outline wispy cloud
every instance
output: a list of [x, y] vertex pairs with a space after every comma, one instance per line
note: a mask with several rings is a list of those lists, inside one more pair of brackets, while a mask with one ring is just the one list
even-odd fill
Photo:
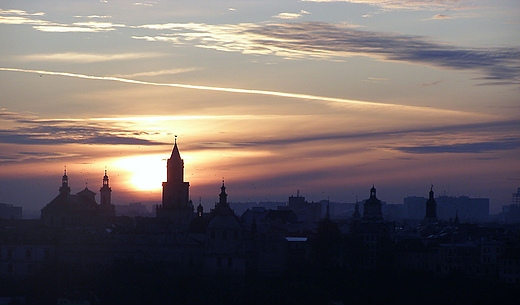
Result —
[[122, 77], [127, 78], [134, 77], [149, 76], [170, 75], [184, 73], [200, 70], [200, 68], [180, 68], [178, 69], [173, 69], [154, 71], [140, 72], [129, 74], [118, 74], [112, 75], [110, 76], [117, 77]]
[[61, 24], [39, 25], [33, 27], [37, 30], [44, 32], [57, 32], [61, 33], [68, 32], [102, 32], [113, 31], [117, 28], [125, 27], [125, 24], [116, 24], [108, 22], [102, 22], [90, 21], [88, 22], [79, 22], [70, 24]]
[[0, 9], [0, 15], [8, 15], [27, 16], [41, 16], [46, 14], [42, 12], [32, 13], [28, 13], [27, 11], [21, 10], [12, 9], [6, 10]]
[[309, 14], [310, 13], [304, 10], [302, 10], [298, 13], [281, 13], [277, 15], [273, 16], [273, 18], [288, 20], [292, 20], [297, 19], [305, 15]]
[[473, 1], [469, 0], [302, 0], [302, 2], [341, 2], [357, 4], [365, 4], [380, 7], [389, 10], [443, 10], [466, 9], [470, 8]]
[[151, 58], [165, 56], [165, 54], [159, 53], [131, 53], [109, 54], [78, 53], [69, 52], [69, 53], [40, 54], [25, 55], [18, 57], [19, 60], [26, 61], [50, 61], [75, 62], [86, 63], [99, 62], [114, 61], [131, 60], [147, 58]]
[[415, 111], [421, 113], [430, 113], [458, 115], [468, 115], [475, 116], [473, 114], [457, 111], [414, 106], [363, 101], [306, 94], [284, 92], [252, 89], [207, 86], [175, 83], [166, 83], [150, 82], [131, 79], [107, 76], [97, 76], [74, 73], [24, 69], [0, 67], [0, 71], [31, 73], [43, 75], [49, 75], [69, 77], [87, 79], [113, 81], [141, 85], [173, 87], [188, 89], [223, 92], [243, 94], [252, 94], [257, 95], [272, 96], [310, 101], [316, 101], [336, 105], [340, 105], [352, 107], [389, 109], [406, 111], [404, 110]]
[[[44, 15], [44, 13], [30, 13], [20, 10], [0, 10], [0, 24], [19, 25], [32, 25], [34, 29], [44, 32], [55, 32], [59, 33], [72, 32], [100, 32], [113, 31], [117, 28], [125, 27], [125, 25], [106, 22], [89, 21], [87, 22], [80, 22], [68, 24], [53, 22], [36, 18]], [[94, 15], [90, 16], [86, 18], [106, 18], [109, 16], [101, 16]]]
[[77, 16], [72, 16], [76, 18], [80, 18], [97, 19], [101, 19], [112, 18], [112, 16], [108, 15], [90, 15], [86, 16], [76, 15]]
[[435, 20], [451, 19], [452, 19], [452, 17], [447, 15], [441, 14], [437, 14], [435, 15], [430, 19]]
[[155, 4], [156, 4], [155, 0], [154, 2], [135, 2], [132, 4], [139, 6], [150, 6], [150, 7], [154, 5]]
[[134, 130], [125, 129], [116, 124], [109, 125], [87, 119], [65, 120], [60, 119], [54, 120], [43, 120], [31, 115], [26, 115], [19, 113], [15, 113], [2, 110], [0, 113], [0, 122], [2, 122], [2, 126], [7, 126], [10, 120], [16, 123], [14, 128], [0, 128], [0, 143], [35, 145], [89, 144], [102, 145], [104, 144], [117, 145], [162, 145], [165, 143], [157, 142], [142, 137], [148, 135], [146, 132], [137, 134]]
[[181, 44], [187, 44], [224, 51], [281, 56], [291, 58], [343, 59], [354, 55], [365, 56], [384, 61], [396, 61], [461, 70], [476, 70], [483, 74], [486, 80], [492, 80], [496, 83], [520, 83], [520, 47], [469, 48], [433, 41], [426, 37], [360, 30], [351, 25], [314, 22], [304, 22], [302, 23], [242, 24], [234, 25], [180, 24], [154, 24], [139, 26], [142, 28], [171, 31], [164, 35], [148, 36], [136, 36], [132, 38]]
[[415, 146], [403, 147], [398, 147], [393, 149], [413, 154], [424, 154], [447, 153], [479, 153], [509, 150], [516, 150], [520, 149], [520, 137], [515, 139], [498, 139], [493, 141], [479, 142], [438, 145]]

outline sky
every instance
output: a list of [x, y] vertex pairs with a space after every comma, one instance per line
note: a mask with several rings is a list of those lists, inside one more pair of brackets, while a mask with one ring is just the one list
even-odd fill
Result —
[[353, 202], [367, 198], [373, 184], [380, 200], [400, 205], [407, 196], [427, 196], [432, 184], [436, 195], [490, 198], [490, 213], [498, 213], [520, 186], [520, 3], [516, 0], [268, 0], [254, 1], [194, 0], [186, 1], [40, 0], [5, 0], [0, 5], [0, 202], [21, 206], [26, 210], [39, 210], [57, 195], [65, 168], [73, 194], [87, 187], [99, 193], [105, 169], [109, 173], [113, 204], [160, 203], [162, 182], [166, 180], [166, 159], [170, 156], [175, 136], [185, 165], [185, 181], [190, 182], [190, 195], [196, 206], [200, 201], [208, 210], [217, 200], [223, 178], [231, 202], [285, 201], [298, 192], [309, 201]]

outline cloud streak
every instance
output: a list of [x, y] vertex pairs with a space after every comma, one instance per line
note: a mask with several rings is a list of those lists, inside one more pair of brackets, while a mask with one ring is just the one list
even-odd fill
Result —
[[10, 129], [4, 128], [0, 129], [0, 143], [7, 144], [48, 145], [77, 144], [102, 145], [108, 144], [113, 145], [163, 145], [164, 143], [141, 138], [138, 136], [148, 135], [148, 133], [136, 133], [135, 131], [121, 128], [115, 125], [109, 126], [87, 120], [42, 120], [32, 116], [27, 116], [5, 111], [0, 111], [0, 120], [9, 121], [15, 121], [16, 127]]
[[304, 94], [283, 92], [263, 90], [208, 86], [172, 83], [163, 83], [143, 81], [125, 78], [105, 76], [97, 76], [65, 72], [60, 72], [41, 70], [35, 70], [12, 68], [0, 67], [0, 71], [29, 73], [43, 75], [48, 75], [69, 77], [94, 80], [113, 81], [132, 84], [155, 86], [172, 87], [188, 89], [223, 92], [243, 94], [249, 94], [280, 97], [311, 101], [317, 101], [331, 103], [337, 105], [378, 108], [387, 109], [415, 111], [425, 113], [430, 113], [458, 115], [468, 115], [468, 113], [442, 109], [394, 104], [389, 104], [329, 97]]
[[498, 139], [494, 141], [477, 142], [469, 143], [462, 143], [442, 145], [415, 146], [407, 147], [399, 147], [393, 149], [412, 154], [427, 154], [450, 153], [480, 153], [497, 151], [514, 150], [520, 149], [520, 138], [515, 139]]
[[380, 7], [387, 10], [432, 10], [436, 11], [441, 10], [457, 10], [470, 8], [472, 1], [468, 0], [302, 0], [302, 2], [317, 2], [321, 3], [338, 2], [357, 4], [363, 4]]
[[138, 59], [158, 57], [165, 56], [165, 54], [159, 53], [132, 53], [110, 54], [79, 53], [68, 52], [68, 53], [40, 54], [25, 55], [17, 58], [23, 61], [44, 61], [67, 62], [78, 62], [82, 63], [103, 62], [110, 61], [133, 60]]
[[170, 42], [176, 44], [186, 44], [223, 51], [265, 55], [272, 55], [298, 59], [313, 58], [331, 60], [343, 60], [353, 55], [370, 57], [382, 61], [393, 61], [427, 65], [435, 67], [459, 70], [475, 70], [480, 72], [485, 80], [493, 80], [494, 84], [520, 84], [520, 47], [466, 48], [433, 41], [421, 36], [417, 36], [358, 30], [352, 25], [317, 22], [303, 22], [301, 23], [241, 24], [235, 25], [179, 24], [153, 24], [140, 26], [140, 28], [172, 31], [164, 35], [148, 36], [136, 36], [132, 38], [150, 41]]

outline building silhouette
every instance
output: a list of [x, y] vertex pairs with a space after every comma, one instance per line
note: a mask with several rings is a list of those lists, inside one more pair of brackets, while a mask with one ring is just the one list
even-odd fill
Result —
[[71, 189], [68, 184], [68, 176], [65, 168], [62, 178], [62, 184], [59, 190], [59, 194], [41, 210], [41, 219], [44, 225], [50, 227], [58, 227], [91, 226], [110, 221], [115, 217], [115, 207], [111, 202], [111, 190], [108, 177], [106, 170], [103, 179], [103, 183], [100, 189], [102, 204], [97, 203], [95, 197], [96, 193], [90, 190], [87, 186], [81, 191], [76, 194], [71, 194]]
[[432, 185], [429, 193], [429, 197], [427, 201], [426, 202], [426, 209], [425, 220], [428, 221], [433, 221], [437, 220], [437, 204], [434, 198], [433, 185]]
[[156, 211], [157, 218], [165, 218], [171, 220], [180, 228], [186, 229], [194, 216], [194, 208], [189, 196], [189, 182], [184, 182], [184, 160], [181, 158], [176, 138], [175, 139], [174, 146], [170, 157], [167, 161], [167, 181], [162, 183], [163, 188], [162, 193], [162, 204], [157, 206]]

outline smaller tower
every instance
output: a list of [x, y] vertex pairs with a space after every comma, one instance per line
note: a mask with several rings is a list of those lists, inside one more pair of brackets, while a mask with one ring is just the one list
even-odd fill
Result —
[[66, 170], [66, 166], [65, 165], [64, 174], [62, 177], [62, 185], [59, 190], [61, 196], [62, 195], [66, 195], [64, 196], [70, 195], [71, 190], [69, 186], [68, 185], [68, 178]]
[[102, 186], [100, 189], [101, 203], [99, 204], [104, 205], [111, 205], [111, 193], [112, 191], [110, 186], [109, 185], [109, 179], [107, 174], [107, 170], [105, 169], [104, 175], [103, 177]]
[[199, 196], [199, 205], [197, 207], [197, 217], [203, 217], [203, 209], [204, 209], [201, 203], [201, 199]]
[[382, 210], [382, 204], [380, 200], [376, 197], [376, 189], [373, 184], [373, 186], [370, 190], [370, 198], [365, 201], [362, 220], [365, 221], [383, 221]]
[[327, 201], [326, 212], [325, 219], [329, 219], [330, 221], [330, 201], [328, 198]]
[[359, 211], [359, 207], [357, 195], [356, 197], [355, 210], [352, 216], [352, 219], [355, 221], [360, 221], [361, 219], [361, 215]]
[[437, 218], [436, 212], [437, 204], [434, 198], [433, 185], [431, 185], [431, 188], [429, 194], [429, 198], [426, 203], [426, 212], [425, 219], [428, 220], [436, 220]]
[[227, 199], [226, 186], [225, 188], [224, 178], [222, 181], [221, 192], [219, 195], [219, 201], [218, 205], [223, 208], [224, 207], [228, 207]]

